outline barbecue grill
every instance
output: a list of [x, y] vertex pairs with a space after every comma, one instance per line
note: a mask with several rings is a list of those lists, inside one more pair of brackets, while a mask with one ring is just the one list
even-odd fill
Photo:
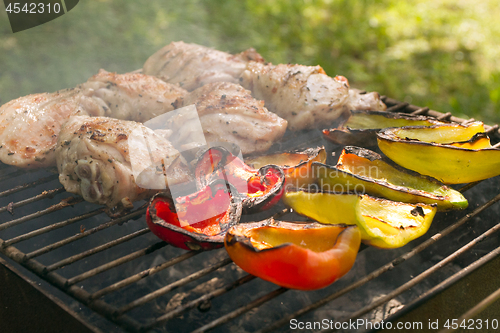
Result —
[[[51, 170], [25, 171], [2, 165], [0, 169], [0, 262], [20, 274], [27, 281], [40, 281], [44, 293], [63, 310], [74, 315], [92, 331], [161, 332], [247, 331], [270, 332], [291, 330], [291, 323], [321, 322], [325, 319], [335, 324], [363, 319], [375, 323], [420, 321], [426, 330], [429, 318], [407, 314], [422, 304], [430, 306], [432, 297], [450, 287], [468, 280], [469, 274], [491, 262], [498, 264], [496, 258], [500, 253], [499, 220], [500, 181], [498, 177], [457, 187], [469, 199], [469, 208], [465, 211], [438, 213], [427, 234], [400, 249], [384, 250], [362, 246], [354, 267], [347, 275], [327, 288], [318, 291], [306, 292], [284, 289], [247, 274], [231, 262], [224, 249], [203, 252], [182, 250], [172, 247], [156, 238], [147, 228], [145, 222], [146, 205], [141, 201], [125, 215], [110, 219], [104, 208], [88, 203], [64, 190]], [[383, 97], [390, 111], [430, 115], [442, 120], [465, 121], [452, 116]], [[499, 291], [494, 291], [481, 302], [463, 302], [466, 307], [455, 317], [472, 318], [499, 298]], [[257, 220], [276, 214], [285, 220], [292, 216], [282, 205], [271, 211], [248, 216], [246, 220]], [[310, 141], [299, 139], [304, 146], [326, 144], [329, 150], [341, 149], [323, 141], [319, 131]], [[499, 138], [498, 124], [486, 130], [495, 143]], [[355, 331], [369, 331], [378, 325], [365, 325]], [[322, 330], [335, 330], [337, 326], [333, 325]], [[351, 327], [340, 327], [340, 331], [349, 331]]]

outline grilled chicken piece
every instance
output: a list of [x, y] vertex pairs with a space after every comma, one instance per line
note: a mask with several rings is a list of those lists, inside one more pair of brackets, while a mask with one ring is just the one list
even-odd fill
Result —
[[255, 98], [264, 100], [267, 108], [287, 120], [291, 130], [309, 129], [326, 126], [336, 119], [346, 110], [363, 108], [367, 107], [371, 110], [385, 110], [385, 106], [381, 101], [377, 93], [361, 95], [358, 90], [350, 91], [347, 79], [341, 76], [329, 77], [320, 66], [310, 66], [283, 64], [276, 65], [250, 62], [240, 78], [240, 83], [246, 88], [251, 90]]
[[98, 116], [104, 114], [96, 101], [81, 94], [79, 89], [68, 89], [52, 93], [44, 93], [28, 95], [8, 102], [0, 107], [0, 159], [3, 163], [23, 168], [31, 168], [46, 167], [55, 165], [55, 156], [54, 152], [61, 126], [71, 115], [87, 115]]
[[172, 104], [178, 99], [185, 95], [187, 91], [174, 84], [167, 83], [153, 76], [136, 73], [131, 73], [121, 74], [111, 73], [101, 69], [98, 74], [91, 77], [82, 87], [86, 95], [97, 99], [103, 109], [105, 116], [120, 119], [140, 122], [144, 122], [166, 112], [174, 110]]
[[320, 66], [310, 66], [283, 64], [276, 65], [250, 62], [240, 78], [240, 83], [246, 88], [251, 90], [255, 98], [264, 100], [267, 108], [287, 120], [291, 130], [298, 130], [315, 128], [330, 123], [341, 115], [349, 95], [349, 86], [347, 80], [343, 77], [330, 78]]
[[263, 62], [263, 59], [253, 48], [236, 55], [231, 54], [195, 44], [190, 44], [182, 42], [172, 42], [155, 53], [146, 61], [143, 67], [143, 73], [156, 76], [167, 82], [174, 83], [178, 83], [185, 89], [191, 91], [208, 83], [213, 82], [231, 82], [236, 83], [241, 74], [249, 61]]
[[382, 101], [379, 94], [376, 92], [365, 93], [359, 89], [350, 88], [349, 93], [349, 97], [347, 102], [345, 106], [346, 111], [355, 110], [385, 111], [387, 107]]
[[281, 138], [286, 131], [287, 121], [268, 111], [264, 106], [264, 102], [257, 100], [251, 96], [250, 92], [238, 84], [225, 82], [214, 82], [199, 88], [185, 96], [182, 106], [195, 105], [197, 110], [199, 120], [204, 136], [200, 136], [200, 130], [196, 131], [193, 122], [197, 121], [196, 114], [189, 116], [179, 113], [169, 118], [164, 127], [174, 133], [169, 137], [175, 147], [186, 149], [185, 143], [192, 143], [191, 147], [205, 144], [205, 138], [207, 143], [216, 142], [226, 142], [235, 144], [239, 146], [243, 154], [248, 154], [267, 151], [273, 143]]
[[86, 201], [114, 207], [120, 204], [124, 207], [129, 208], [133, 201], [141, 200], [161, 190], [165, 190], [168, 186], [190, 181], [190, 174], [179, 153], [168, 141], [156, 134], [150, 129], [139, 123], [103, 117], [86, 117], [76, 116], [70, 118], [62, 127], [56, 150], [57, 164], [60, 181], [68, 192], [75, 193], [83, 196]]

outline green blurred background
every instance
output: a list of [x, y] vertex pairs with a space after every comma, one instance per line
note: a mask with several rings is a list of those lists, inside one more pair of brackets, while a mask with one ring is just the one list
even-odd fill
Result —
[[500, 4], [498, 0], [469, 1], [465, 0], [400, 1], [392, 0], [373, 1], [333, 0], [190, 0], [186, 1], [82, 0], [73, 10], [51, 22], [16, 34], [12, 34], [4, 7], [0, 4], [0, 104], [27, 94], [71, 87], [86, 80], [101, 68], [122, 73], [140, 68], [150, 55], [170, 42], [180, 40], [201, 44], [234, 53], [253, 47], [271, 63], [299, 63], [309, 65], [321, 65], [329, 75], [345, 75], [353, 87], [377, 91], [384, 95], [459, 116], [480, 119], [490, 123], [500, 123]]

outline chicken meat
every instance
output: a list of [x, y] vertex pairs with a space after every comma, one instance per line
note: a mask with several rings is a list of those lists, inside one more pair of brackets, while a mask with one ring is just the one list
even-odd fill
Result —
[[80, 89], [68, 89], [52, 93], [42, 93], [29, 95], [10, 101], [0, 107], [0, 161], [7, 164], [23, 168], [34, 168], [55, 166], [55, 148], [61, 127], [71, 115], [85, 115], [98, 116], [103, 115], [103, 111], [95, 100], [82, 94]]
[[[240, 84], [251, 91], [255, 98], [264, 100], [267, 108], [287, 120], [289, 129], [294, 130], [301, 130], [327, 126], [339, 117], [349, 105], [350, 97], [348, 80], [344, 76], [329, 77], [320, 66], [310, 66], [286, 64], [273, 65], [254, 62], [249, 62], [245, 70], [240, 77]], [[353, 106], [358, 102], [353, 95]]]
[[53, 93], [44, 93], [25, 96], [9, 102], [0, 107], [0, 143], [0, 162], [24, 168], [33, 168], [55, 166], [55, 158], [54, 151], [61, 126], [68, 118], [74, 115], [105, 116], [120, 119], [144, 122], [166, 112], [174, 110], [173, 103], [181, 99], [188, 92], [177, 85], [167, 83], [155, 77], [137, 73], [118, 74], [100, 70], [98, 74], [90, 78], [87, 82], [72, 89], [63, 90]]
[[[185, 149], [215, 142], [219, 142], [236, 144], [244, 155], [267, 151], [273, 143], [280, 139], [286, 131], [287, 121], [266, 109], [263, 101], [257, 100], [251, 96], [250, 92], [238, 84], [225, 82], [214, 82], [203, 86], [186, 95], [181, 106], [185, 108], [191, 105], [195, 105], [197, 113], [175, 112], [164, 123], [163, 128], [171, 131], [170, 141], [179, 149]], [[161, 128], [157, 124], [155, 128]]]
[[376, 92], [370, 92], [368, 93], [358, 89], [350, 88], [349, 93], [349, 97], [347, 102], [344, 108], [346, 111], [355, 110], [364, 110], [381, 111], [385, 111], [387, 108], [381, 99], [379, 94]]
[[190, 171], [178, 151], [165, 139], [159, 136], [146, 126], [136, 122], [103, 117], [95, 117], [73, 116], [65, 123], [61, 130], [56, 150], [57, 165], [59, 173], [59, 179], [67, 191], [81, 195], [86, 201], [111, 207], [122, 206], [130, 209], [132, 202], [146, 198], [173, 185], [191, 181]]
[[167, 83], [153, 76], [136, 73], [132, 73], [120, 74], [108, 72], [102, 69], [98, 73], [90, 78], [87, 82], [82, 85], [82, 89], [87, 96], [95, 98], [100, 104], [104, 112], [104, 116], [125, 120], [144, 122], [168, 111], [174, 110], [173, 103], [185, 95], [187, 91], [174, 84]]
[[143, 67], [143, 73], [156, 76], [167, 82], [174, 83], [178, 83], [186, 90], [191, 91], [208, 83], [215, 82], [230, 82], [237, 83], [239, 77], [244, 70], [249, 61], [260, 62], [264, 62], [263, 58], [253, 49], [249, 49], [241, 53], [234, 55], [196, 44], [185, 43], [181, 41], [179, 42], [172, 42], [161, 49], [148, 58]]

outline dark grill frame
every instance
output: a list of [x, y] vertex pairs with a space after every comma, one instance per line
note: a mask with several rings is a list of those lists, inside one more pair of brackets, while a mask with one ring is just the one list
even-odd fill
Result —
[[[46, 234], [104, 213], [104, 208], [97, 208], [90, 211], [11, 238], [0, 239], [0, 252], [76, 300], [129, 332], [144, 332], [164, 324], [194, 308], [202, 308], [217, 298], [252, 281], [255, 277], [242, 274], [236, 279], [172, 309], [164, 314], [143, 323], [127, 313], [176, 289], [198, 280], [229, 265], [234, 265], [226, 255], [219, 255], [224, 249], [213, 251], [221, 258], [218, 262], [207, 266], [120, 306], [102, 300], [105, 296], [120, 292], [124, 289], [146, 278], [199, 255], [198, 251], [186, 251], [157, 265], [128, 276], [125, 274], [113, 283], [94, 292], [89, 292], [75, 284], [169, 246], [165, 243], [158, 240], [143, 248], [103, 263], [92, 269], [81, 272], [77, 275], [67, 278], [57, 273], [57, 270], [94, 255], [114, 248], [149, 233], [146, 227], [117, 238], [47, 265], [40, 263], [36, 258], [81, 239], [132, 219], [143, 219], [146, 209], [145, 204], [124, 216], [108, 221], [90, 229], [36, 249], [27, 253], [20, 251], [15, 245], [41, 235]], [[461, 217], [442, 230], [433, 235], [426, 235], [427, 239], [384, 265], [364, 276], [356, 277], [345, 286], [324, 297], [300, 309], [285, 314], [281, 319], [260, 328], [259, 332], [271, 332], [285, 325], [293, 318], [299, 318], [366, 284], [403, 263], [448, 235], [474, 218], [500, 200], [499, 194]], [[471, 249], [480, 242], [493, 235], [500, 229], [500, 221], [484, 233], [465, 243], [460, 248], [437, 263], [381, 298], [342, 318], [334, 318], [337, 322], [361, 317], [405, 292]], [[56, 203], [53, 198], [65, 192], [61, 186], [34, 196], [0, 207], [0, 213], [19, 211], [20, 207], [32, 205], [43, 199], [51, 200], [50, 206], [27, 215], [0, 223], [0, 232], [32, 220], [83, 203], [81, 198], [67, 197]], [[423, 302], [465, 276], [498, 256], [500, 252], [499, 246], [414, 299], [389, 319], [393, 320], [413, 307]], [[229, 312], [220, 314], [216, 319], [210, 320], [194, 331], [204, 332], [224, 324], [246, 313], [287, 292], [287, 288], [276, 288]], [[440, 120], [449, 120], [462, 123], [473, 121], [456, 118], [449, 113], [444, 114], [384, 97], [382, 98], [391, 111], [430, 115]], [[38, 180], [21, 185], [17, 185], [8, 190], [0, 192], [0, 199], [28, 190], [55, 180], [57, 175], [44, 175]], [[36, 174], [41, 171], [25, 171], [6, 166], [0, 166], [0, 183], [25, 175], [27, 172]], [[481, 306], [491, 304], [492, 300], [500, 298], [498, 291], [465, 314], [465, 319], [473, 316]], [[499, 126], [486, 126], [487, 133], [498, 140]], [[474, 183], [462, 187], [460, 191], [467, 191], [478, 184]], [[192, 326], [200, 326], [197, 322]]]

